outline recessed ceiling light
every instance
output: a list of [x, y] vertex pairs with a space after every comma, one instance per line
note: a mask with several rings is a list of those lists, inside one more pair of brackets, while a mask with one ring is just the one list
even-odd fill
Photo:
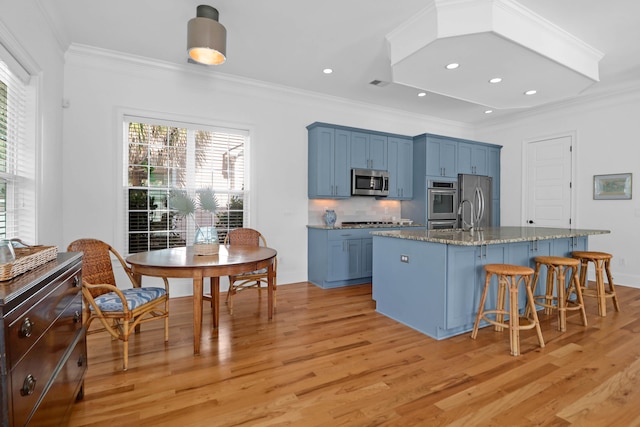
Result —
[[423, 97], [426, 96], [426, 92], [420, 92], [416, 95], [419, 97]]
[[489, 114], [493, 113], [493, 110], [485, 110], [484, 112], [485, 114]]
[[488, 81], [491, 83], [500, 83], [502, 80], [502, 78], [496, 77], [491, 79]]
[[529, 90], [524, 93], [526, 95], [533, 95], [537, 93], [537, 91], [535, 90]]
[[451, 64], [447, 64], [446, 67], [447, 69], [451, 70], [455, 69], [459, 67], [459, 64], [457, 63], [449, 63]]
[[325, 68], [324, 70], [323, 68], [323, 73], [325, 74], [329, 74], [333, 73], [333, 69], [329, 68]]

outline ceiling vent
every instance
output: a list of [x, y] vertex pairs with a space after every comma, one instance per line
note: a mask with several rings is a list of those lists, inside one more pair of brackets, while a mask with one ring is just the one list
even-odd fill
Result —
[[385, 81], [379, 80], [375, 79], [377, 80], [372, 80], [372, 81], [368, 83], [375, 86], [383, 87], [388, 85], [390, 83]]

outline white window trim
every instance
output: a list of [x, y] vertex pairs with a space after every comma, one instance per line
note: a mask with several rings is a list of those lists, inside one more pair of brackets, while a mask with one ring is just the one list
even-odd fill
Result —
[[113, 238], [113, 246], [121, 253], [126, 253], [127, 246], [127, 226], [125, 204], [125, 193], [127, 188], [127, 171], [125, 167], [125, 144], [123, 128], [123, 124], [127, 117], [134, 117], [151, 121], [158, 120], [181, 127], [187, 124], [202, 126], [214, 129], [236, 129], [243, 132], [248, 132], [245, 145], [245, 163], [244, 167], [245, 183], [245, 225], [251, 227], [256, 216], [256, 187], [251, 170], [254, 166], [252, 151], [252, 137], [255, 133], [254, 127], [250, 125], [232, 122], [216, 121], [207, 118], [128, 108], [117, 108], [114, 116], [116, 133], [117, 148], [115, 165], [117, 181], [114, 187], [114, 204], [116, 221]]

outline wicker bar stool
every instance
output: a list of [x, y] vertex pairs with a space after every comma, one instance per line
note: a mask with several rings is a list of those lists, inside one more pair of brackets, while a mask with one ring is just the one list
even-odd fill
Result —
[[[577, 259], [571, 258], [552, 256], [538, 256], [534, 258], [536, 264], [535, 273], [533, 278], [532, 291], [534, 298], [535, 305], [544, 307], [545, 314], [550, 314], [554, 310], [558, 310], [558, 330], [562, 331], [566, 331], [566, 314], [567, 310], [580, 310], [582, 319], [583, 325], [587, 327], [587, 320], [584, 305], [583, 297], [580, 284], [578, 280], [578, 271], [580, 263]], [[540, 270], [542, 265], [546, 266], [547, 270], [546, 290], [544, 295], [535, 295], [535, 291], [537, 286]], [[571, 301], [570, 297], [574, 291], [576, 295], [576, 299]], [[535, 307], [528, 305], [527, 314]], [[570, 279], [567, 285], [565, 278], [568, 273]], [[554, 296], [554, 285], [556, 289], [556, 296]]]
[[[521, 325], [518, 307], [518, 289], [521, 283], [524, 283], [528, 304], [533, 306], [534, 301], [530, 280], [535, 271], [529, 267], [506, 264], [488, 264], [484, 266], [486, 273], [486, 279], [471, 338], [476, 339], [480, 322], [484, 320], [495, 326], [495, 331], [502, 331], [504, 327], [510, 329], [510, 345], [511, 355], [516, 356], [520, 355], [520, 330], [536, 329], [540, 348], [545, 346], [536, 311], [532, 309], [532, 317], [527, 324]], [[498, 296], [496, 308], [488, 310], [484, 308], [491, 279], [494, 274], [498, 277]], [[509, 291], [509, 311], [505, 310], [507, 287]], [[487, 317], [488, 314], [495, 314], [495, 320]], [[508, 324], [504, 320], [504, 315], [509, 315]]]
[[[620, 311], [619, 304], [612, 276], [610, 270], [610, 262], [612, 258], [611, 254], [603, 252], [589, 251], [573, 251], [572, 256], [580, 261], [581, 265], [580, 272], [580, 284], [584, 296], [595, 297], [598, 301], [598, 314], [602, 317], [606, 317], [606, 298], [612, 298], [615, 311]], [[595, 267], [596, 278], [595, 289], [588, 287], [586, 279], [589, 261], [593, 263]], [[606, 272], [609, 287], [609, 291], [605, 289], [604, 280], [604, 272]]]

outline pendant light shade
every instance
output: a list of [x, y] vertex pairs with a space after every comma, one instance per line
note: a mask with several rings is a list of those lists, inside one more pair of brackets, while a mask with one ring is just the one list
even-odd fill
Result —
[[188, 23], [188, 52], [189, 56], [192, 60], [202, 64], [211, 65], [218, 65], [224, 63], [226, 59], [226, 28], [218, 22], [219, 14], [215, 8], [207, 5], [201, 5], [197, 7], [197, 17], [192, 19]]

